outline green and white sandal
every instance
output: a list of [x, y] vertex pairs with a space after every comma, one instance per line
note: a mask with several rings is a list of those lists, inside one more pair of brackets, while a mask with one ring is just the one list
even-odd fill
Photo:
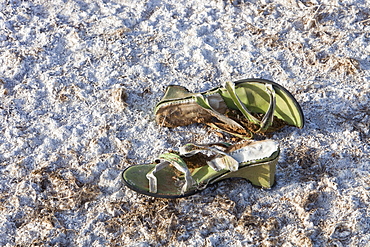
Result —
[[155, 109], [156, 120], [159, 125], [167, 127], [172, 127], [183, 126], [195, 123], [203, 123], [242, 138], [252, 138], [254, 133], [263, 134], [273, 132], [287, 125], [303, 128], [304, 124], [304, 117], [300, 106], [290, 92], [280, 85], [271, 81], [262, 79], [245, 79], [234, 82], [227, 82], [225, 87], [218, 87], [208, 91], [200, 93], [192, 93], [182, 86], [168, 86], [164, 96], [156, 106]]
[[169, 198], [179, 198], [189, 196], [198, 192], [210, 185], [228, 178], [236, 177], [246, 179], [256, 186], [264, 188], [270, 188], [274, 183], [276, 167], [280, 151], [277, 143], [271, 140], [266, 140], [262, 141], [246, 141], [233, 145], [225, 143], [217, 143], [204, 145], [188, 144], [180, 148], [179, 152], [174, 152], [162, 154], [154, 163], [148, 164], [130, 166], [123, 171], [122, 178], [125, 184], [131, 189], [139, 193], [156, 197]]

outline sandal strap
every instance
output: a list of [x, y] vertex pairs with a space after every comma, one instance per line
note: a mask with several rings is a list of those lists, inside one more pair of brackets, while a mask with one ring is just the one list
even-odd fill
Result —
[[253, 116], [242, 102], [236, 93], [235, 88], [235, 84], [231, 82], [226, 82], [226, 83], [225, 87], [229, 94], [233, 102], [242, 113], [246, 119], [247, 119], [253, 123], [255, 124], [259, 124], [260, 122], [258, 119]]
[[190, 171], [187, 166], [185, 162], [179, 155], [172, 153], [167, 153], [159, 156], [159, 163], [149, 172], [148, 172], [146, 176], [149, 182], [149, 191], [152, 193], [157, 193], [157, 179], [155, 175], [155, 173], [170, 165], [171, 164], [179, 171], [185, 174], [185, 183], [181, 189], [181, 193], [183, 194], [189, 190], [196, 183], [192, 176]]
[[[208, 112], [214, 117], [218, 119], [220, 121], [224, 123], [237, 129], [239, 129], [246, 130], [240, 124], [224, 115], [215, 110], [210, 104], [208, 98], [207, 98], [200, 94], [197, 95], [193, 97], [198, 105], [199, 105]], [[223, 96], [218, 96], [221, 97]]]
[[235, 83], [230, 82], [226, 82], [226, 83], [225, 87], [228, 92], [230, 95], [233, 102], [242, 113], [247, 119], [255, 124], [261, 125], [260, 126], [259, 131], [268, 129], [272, 124], [276, 103], [276, 98], [275, 91], [272, 84], [265, 84], [266, 90], [269, 95], [270, 99], [270, 102], [269, 107], [262, 119], [261, 121], [256, 118], [253, 116], [242, 102], [236, 93], [235, 88]]
[[221, 150], [216, 146], [221, 146], [225, 147], [230, 146], [230, 144], [224, 143], [201, 144], [196, 144], [190, 143], [180, 148], [180, 155], [189, 156], [193, 155], [204, 150], [210, 151], [216, 154], [215, 158], [209, 161], [207, 161], [207, 163], [210, 167], [216, 171], [224, 170], [237, 171], [239, 167], [239, 162], [227, 153], [222, 150]]
[[270, 84], [265, 84], [266, 90], [268, 93], [270, 97], [270, 103], [269, 107], [264, 116], [261, 122], [261, 126], [259, 130], [264, 130], [268, 129], [268, 127], [272, 125], [274, 113], [276, 105], [276, 94], [274, 89], [272, 85]]

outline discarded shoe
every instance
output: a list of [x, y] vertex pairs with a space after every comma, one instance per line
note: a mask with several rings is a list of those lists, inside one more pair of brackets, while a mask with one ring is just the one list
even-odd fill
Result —
[[304, 124], [304, 117], [300, 106], [290, 92], [280, 85], [271, 81], [262, 79], [245, 79], [234, 82], [228, 82], [225, 87], [218, 87], [208, 91], [200, 93], [192, 93], [182, 86], [168, 86], [164, 96], [156, 106], [155, 110], [156, 120], [159, 125], [169, 127], [185, 126], [194, 123], [203, 123], [215, 128], [232, 134], [239, 137], [247, 139], [252, 138], [254, 133], [263, 134], [273, 132], [287, 125], [303, 128]]
[[280, 151], [277, 143], [271, 140], [263, 141], [245, 141], [232, 145], [225, 143], [217, 143], [205, 145], [189, 144], [182, 147], [178, 153], [174, 152], [162, 154], [154, 163], [148, 164], [130, 166], [123, 171], [122, 178], [125, 184], [131, 189], [137, 192], [155, 197], [170, 198], [177, 198], [189, 196], [198, 192], [204, 189], [209, 185], [225, 179], [235, 177], [244, 178], [250, 181], [253, 185], [265, 188], [270, 188], [274, 183], [276, 167]]

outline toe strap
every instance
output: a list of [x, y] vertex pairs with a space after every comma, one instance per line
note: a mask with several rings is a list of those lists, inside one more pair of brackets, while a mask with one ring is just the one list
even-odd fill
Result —
[[149, 172], [148, 172], [146, 176], [149, 182], [149, 191], [152, 193], [157, 193], [158, 183], [155, 173], [167, 167], [171, 164], [179, 171], [183, 173], [185, 176], [185, 183], [181, 189], [181, 193], [183, 194], [196, 184], [196, 183], [192, 176], [191, 177], [191, 173], [183, 159], [178, 155], [173, 153], [167, 153], [160, 156], [159, 157], [159, 163]]

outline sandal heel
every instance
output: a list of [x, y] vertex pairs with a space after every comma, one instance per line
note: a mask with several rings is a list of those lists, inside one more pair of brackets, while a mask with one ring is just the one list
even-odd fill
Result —
[[274, 185], [275, 179], [276, 166], [278, 159], [273, 160], [248, 166], [243, 167], [238, 170], [234, 172], [230, 172], [216, 179], [212, 183], [220, 181], [227, 178], [243, 178], [251, 182], [253, 185], [264, 188], [270, 188]]

